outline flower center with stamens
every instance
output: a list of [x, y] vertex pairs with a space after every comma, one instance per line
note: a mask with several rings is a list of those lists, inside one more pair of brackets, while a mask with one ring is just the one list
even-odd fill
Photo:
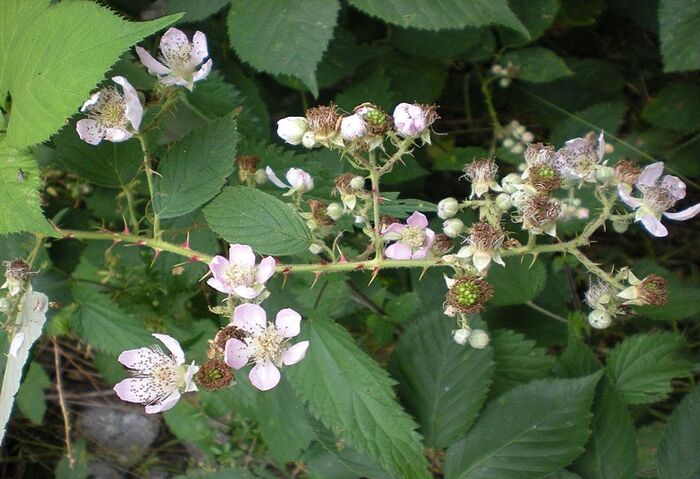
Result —
[[256, 363], [264, 360], [268, 360], [275, 364], [279, 364], [281, 358], [282, 346], [286, 339], [281, 337], [274, 325], [268, 324], [265, 330], [260, 334], [252, 339], [250, 344], [252, 348], [252, 355]]
[[191, 76], [194, 65], [191, 64], [192, 52], [192, 45], [188, 44], [183, 44], [173, 51], [169, 51], [167, 55], [163, 54], [162, 62], [169, 66], [177, 76], [181, 76], [186, 79]]
[[663, 186], [658, 185], [650, 186], [638, 185], [642, 192], [645, 205], [654, 212], [661, 213], [674, 206], [677, 200], [673, 196], [669, 190]]
[[231, 264], [224, 273], [224, 277], [229, 285], [237, 286], [238, 285], [251, 285], [254, 281], [255, 267], [246, 266], [246, 265]]
[[411, 226], [407, 226], [403, 228], [401, 234], [401, 238], [400, 242], [408, 245], [414, 248], [419, 248], [423, 246], [425, 242], [425, 235], [423, 230], [417, 227]]
[[123, 96], [113, 89], [106, 89], [101, 92], [98, 102], [90, 110], [88, 116], [100, 122], [106, 127], [110, 128], [123, 126], [127, 123], [126, 112], [126, 104]]

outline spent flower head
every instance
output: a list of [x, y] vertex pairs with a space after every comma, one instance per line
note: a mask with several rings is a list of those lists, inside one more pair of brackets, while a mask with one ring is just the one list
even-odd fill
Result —
[[448, 288], [446, 296], [446, 308], [448, 307], [463, 314], [473, 314], [481, 312], [484, 309], [487, 302], [493, 295], [493, 286], [483, 279], [474, 275], [465, 275], [454, 278], [444, 277]]
[[656, 274], [647, 275], [643, 280], [639, 280], [633, 273], [628, 272], [628, 281], [631, 285], [616, 295], [623, 299], [625, 305], [650, 305], [659, 306], [667, 303], [668, 297], [668, 285], [666, 279]]
[[484, 222], [472, 224], [471, 232], [467, 239], [468, 245], [460, 249], [456, 256], [460, 259], [472, 261], [478, 272], [486, 270], [492, 261], [504, 267], [505, 264], [500, 254], [500, 249], [505, 238], [505, 234], [501, 228]]
[[465, 175], [472, 183], [472, 190], [470, 198], [475, 196], [480, 198], [490, 190], [499, 192], [503, 190], [496, 180], [498, 168], [494, 160], [489, 158], [483, 158], [466, 165], [464, 168]]
[[558, 170], [564, 179], [577, 180], [592, 182], [596, 182], [596, 171], [603, 159], [605, 152], [605, 146], [604, 133], [601, 132], [596, 143], [594, 139], [589, 137], [585, 138], [577, 138], [566, 141], [566, 146], [556, 153], [555, 162]]

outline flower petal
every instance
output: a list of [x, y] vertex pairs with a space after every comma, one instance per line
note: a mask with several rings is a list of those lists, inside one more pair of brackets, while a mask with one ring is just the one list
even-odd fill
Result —
[[262, 290], [247, 286], [243, 285], [239, 285], [232, 289], [232, 293], [236, 295], [241, 298], [250, 300], [255, 298], [261, 294]]
[[100, 94], [101, 96], [101, 91], [99, 91], [91, 95], [89, 99], [85, 101], [83, 105], [81, 106], [80, 111], [81, 112], [85, 113], [85, 112], [90, 110], [92, 106], [96, 104], [99, 100]]
[[476, 251], [473, 256], [473, 263], [476, 268], [478, 272], [485, 270], [489, 265], [492, 259], [491, 254], [481, 251]]
[[138, 132], [143, 114], [143, 108], [137, 93], [133, 86], [128, 81], [125, 77], [120, 76], [116, 76], [111, 79], [121, 86], [123, 90], [126, 103], [126, 110], [125, 115], [130, 122], [134, 130]]
[[178, 365], [184, 364], [185, 360], [184, 353], [178, 341], [169, 335], [154, 333], [152, 335], [156, 338], [160, 340], [168, 349], [171, 353], [175, 360]]
[[176, 405], [179, 400], [181, 396], [179, 391], [175, 390], [168, 396], [161, 401], [161, 402], [146, 406], [144, 411], [148, 414], [153, 414], [162, 412], [170, 409]]
[[686, 186], [684, 182], [679, 178], [675, 176], [671, 175], [666, 175], [663, 179], [661, 185], [676, 201], [683, 199], [686, 195]]
[[666, 228], [657, 217], [651, 214], [646, 215], [642, 216], [641, 221], [646, 229], [654, 236], [659, 237], [665, 237], [669, 234]]
[[383, 228], [382, 233], [383, 237], [388, 235], [392, 238], [396, 238], [396, 239], [400, 238], [401, 233], [406, 226], [403, 224], [394, 222]]
[[290, 308], [286, 308], [281, 310], [277, 313], [275, 322], [276, 328], [280, 335], [284, 338], [294, 337], [300, 333], [300, 323], [302, 318], [299, 313]]
[[118, 361], [127, 368], [134, 370], [142, 370], [147, 369], [162, 357], [159, 353], [150, 348], [143, 347], [141, 348], [123, 351], [118, 357]]
[[215, 278], [210, 278], [207, 280], [207, 284], [214, 289], [223, 293], [227, 294], [231, 294], [232, 290], [227, 284]]
[[131, 138], [133, 134], [123, 128], [106, 128], [104, 135], [104, 139], [114, 143], [121, 142], [125, 141]]
[[153, 379], [149, 377], [134, 377], [125, 379], [115, 385], [113, 389], [119, 398], [124, 401], [143, 404], [148, 403], [156, 399], [153, 395], [154, 388], [152, 386]]
[[422, 229], [426, 228], [428, 225], [428, 221], [425, 215], [417, 211], [416, 211], [405, 221], [409, 226], [416, 227]]
[[96, 120], [90, 118], [86, 118], [78, 121], [76, 125], [76, 130], [81, 140], [82, 140], [91, 145], [96, 145], [100, 143], [104, 137], [104, 130]]
[[262, 391], [266, 391], [272, 389], [279, 383], [281, 376], [279, 369], [274, 364], [269, 361], [263, 361], [252, 368], [249, 374], [249, 378], [252, 384], [258, 389]]
[[200, 31], [198, 31], [193, 35], [192, 42], [191, 59], [193, 68], [197, 66], [203, 62], [205, 58], [209, 56], [206, 35]]
[[223, 280], [223, 276], [226, 270], [229, 268], [230, 264], [229, 260], [225, 257], [220, 255], [216, 255], [208, 265], [213, 277], [219, 280]]
[[146, 50], [140, 46], [136, 46], [135, 49], [137, 55], [142, 63], [147, 69], [150, 74], [155, 75], [165, 75], [170, 73], [171, 69], [167, 67], [157, 60]]
[[412, 254], [412, 250], [410, 246], [402, 243], [395, 243], [386, 248], [385, 255], [389, 258], [402, 260], [411, 259]]
[[601, 130], [598, 140], [598, 147], [597, 151], [599, 159], [599, 161], [602, 161], [605, 154], [606, 143], [604, 137], [604, 132], [605, 131]]
[[684, 221], [692, 218], [700, 213], [700, 203], [681, 211], [673, 213], [665, 212], [663, 215], [671, 219], [679, 221]]
[[189, 42], [188, 38], [180, 29], [170, 27], [161, 38], [160, 43], [160, 49], [164, 57], [167, 58], [180, 54], [182, 50]]
[[198, 391], [198, 388], [194, 380], [194, 375], [199, 371], [200, 367], [196, 365], [193, 360], [192, 364], [188, 365], [185, 372], [184, 377], [184, 392], [191, 392]]
[[637, 185], [652, 186], [661, 175], [663, 171], [664, 167], [664, 162], [657, 162], [650, 165], [646, 166], [640, 175], [636, 183]]
[[250, 358], [251, 352], [248, 345], [236, 338], [232, 338], [226, 341], [224, 356], [224, 359], [227, 365], [232, 368], [239, 369], [245, 366]]
[[195, 82], [205, 79], [211, 71], [213, 63], [212, 59], [209, 59], [202, 65], [200, 69], [194, 72], [192, 76], [192, 81]]
[[255, 255], [252, 249], [249, 245], [231, 244], [229, 251], [229, 260], [231, 264], [243, 266], [250, 268], [254, 267], [256, 259]]
[[255, 336], [259, 334], [266, 326], [266, 313], [259, 305], [248, 303], [236, 306], [233, 315], [232, 324]]
[[267, 166], [265, 170], [267, 176], [271, 183], [280, 188], [291, 188], [290, 186], [284, 183], [280, 180], [272, 169], [268, 166]]
[[627, 190], [627, 185], [621, 184], [618, 187], [618, 193], [621, 199], [629, 206], [634, 209], [638, 208], [642, 205], [642, 201], [638, 199], [631, 196]]
[[256, 282], [263, 285], [272, 277], [275, 272], [276, 262], [274, 258], [269, 256], [262, 259], [256, 270]]
[[304, 359], [306, 353], [309, 345], [309, 341], [302, 341], [285, 349], [282, 354], [282, 360], [284, 365], [292, 365], [297, 363]]

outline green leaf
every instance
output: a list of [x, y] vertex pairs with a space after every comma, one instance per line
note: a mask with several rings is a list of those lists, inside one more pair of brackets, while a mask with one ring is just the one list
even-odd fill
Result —
[[659, 18], [661, 50], [665, 72], [685, 71], [700, 69], [700, 4], [693, 0], [659, 0]]
[[656, 127], [667, 129], [683, 134], [688, 134], [700, 128], [700, 84], [688, 82], [676, 82], [665, 86], [644, 108], [642, 117]]
[[688, 393], [680, 404], [675, 410], [669, 421], [661, 443], [658, 449], [657, 463], [659, 479], [691, 479], [700, 477], [700, 456], [698, 452], [698, 444], [700, 444], [700, 385], [696, 387]]
[[223, 190], [203, 211], [211, 229], [228, 242], [233, 244], [237, 243], [250, 245], [257, 253], [275, 255], [287, 255], [300, 253], [308, 249], [311, 242], [310, 233], [305, 223], [289, 205], [268, 194], [253, 188], [245, 187], [230, 187]]
[[44, 390], [51, 386], [52, 382], [46, 372], [39, 363], [32, 361], [18, 393], [16, 397], [17, 405], [22, 414], [30, 420], [33, 424], [38, 425], [42, 424], [46, 408], [46, 402]]
[[595, 355], [582, 341], [578, 336], [570, 330], [567, 346], [554, 368], [555, 373], [563, 377], [579, 377], [589, 375], [603, 368], [603, 366], [600, 361]]
[[508, 52], [502, 57], [499, 63], [503, 65], [511, 64], [518, 68], [517, 79], [533, 83], [547, 83], [567, 76], [572, 74], [572, 72], [561, 58], [552, 51], [548, 49], [540, 47], [531, 47]]
[[56, 479], [83, 479], [88, 477], [89, 473], [87, 446], [84, 439], [80, 439], [74, 443], [73, 448], [74, 463], [72, 465], [69, 463], [67, 455], [63, 455], [56, 467], [55, 474]]
[[165, 0], [165, 10], [167, 14], [171, 14], [183, 12], [185, 13], [177, 23], [190, 23], [199, 22], [215, 14], [229, 4], [231, 0], [209, 0], [205, 1], [191, 0]]
[[316, 69], [332, 37], [340, 5], [337, 0], [268, 0], [262, 3], [254, 0], [234, 0], [231, 4], [227, 22], [231, 45], [241, 58], [258, 70], [273, 74], [283, 74], [295, 76], [307, 86], [314, 96], [318, 95]]
[[61, 2], [48, 8], [41, 8], [34, 1], [9, 0], [1, 2], [0, 16], [3, 20], [2, 30], [10, 29], [9, 42], [1, 42], [0, 63], [0, 97], [8, 90], [12, 98], [12, 110], [7, 132], [9, 144], [17, 148], [29, 146], [44, 141], [57, 131], [88, 97], [90, 92], [103, 78], [104, 73], [117, 61], [123, 52], [145, 37], [173, 23], [180, 16], [170, 16], [147, 22], [127, 22], [109, 10], [95, 3], [86, 1]]
[[204, 471], [201, 467], [197, 467], [196, 469], [188, 471], [186, 475], [182, 476], [176, 476], [176, 479], [249, 479], [252, 477], [245, 471], [240, 469], [225, 467], [216, 471]]
[[235, 121], [229, 115], [215, 120], [191, 132], [171, 147], [160, 164], [154, 184], [154, 208], [158, 216], [163, 219], [177, 217], [193, 211], [211, 199], [218, 193], [233, 170], [238, 138]]
[[589, 433], [588, 427], [591, 416], [590, 409], [596, 384], [601, 376], [597, 374], [577, 379], [540, 380], [513, 389], [487, 405], [475, 424], [466, 435], [448, 449], [445, 467], [445, 479], [529, 479], [541, 478], [565, 466], [581, 453]]
[[[608, 133], [616, 133], [624, 123], [625, 117], [628, 107], [624, 99], [608, 102], [595, 104], [581, 111], [573, 113], [573, 117], [568, 118], [561, 122], [552, 130], [551, 137], [551, 142], [556, 145], [562, 144], [567, 140], [578, 137], [584, 137], [588, 132], [593, 131], [597, 132], [601, 129]], [[606, 142], [613, 144], [618, 143], [606, 137]], [[591, 124], [597, 127], [592, 129]]]
[[548, 356], [545, 349], [536, 346], [535, 341], [526, 338], [523, 334], [508, 329], [499, 329], [492, 332], [491, 345], [494, 351], [494, 359], [496, 366], [491, 389], [491, 397], [495, 397], [519, 385], [526, 384], [533, 380], [547, 377], [551, 371], [555, 360], [552, 356]]
[[632, 418], [625, 404], [607, 378], [604, 378], [598, 388], [594, 401], [593, 410], [592, 433], [583, 455], [576, 460], [574, 469], [587, 479], [635, 479], [637, 466], [637, 456], [636, 433]]
[[449, 30], [437, 32], [412, 28], [396, 28], [392, 30], [391, 41], [398, 49], [407, 54], [430, 58], [445, 58], [459, 55], [468, 52], [479, 44], [483, 36], [483, 30], [478, 28], [469, 27], [461, 30]]
[[73, 325], [78, 335], [90, 345], [106, 353], [117, 355], [125, 350], [147, 346], [155, 342], [142, 323], [129, 315], [107, 296], [85, 285], [78, 285], [72, 289], [74, 299], [78, 306], [73, 318]]
[[26, 231], [45, 234], [52, 234], [53, 229], [44, 217], [41, 209], [39, 192], [42, 182], [36, 162], [28, 152], [17, 150], [8, 146], [3, 135], [0, 135], [0, 205], [0, 235]]
[[400, 337], [393, 359], [398, 373], [400, 394], [419, 422], [426, 446], [438, 449], [446, 447], [470, 428], [486, 398], [494, 368], [492, 348], [480, 350], [455, 344], [450, 330], [455, 326], [440, 313], [416, 320], [412, 327]]
[[393, 383], [382, 368], [358, 348], [350, 334], [341, 327], [328, 320], [315, 318], [304, 321], [302, 339], [311, 341], [305, 360], [285, 371], [287, 376], [298, 395], [306, 401], [309, 411], [345, 443], [375, 459], [391, 475], [397, 477], [428, 478], [427, 465], [423, 452], [419, 434], [415, 432], [416, 425], [397, 403], [392, 388]]
[[672, 378], [687, 376], [690, 371], [690, 364], [684, 357], [686, 347], [684, 338], [678, 334], [667, 332], [633, 336], [626, 339], [611, 351], [608, 358], [607, 370], [613, 383], [625, 401], [630, 404], [640, 404], [658, 401], [664, 399], [672, 390], [670, 383]]
[[494, 287], [494, 295], [489, 304], [496, 306], [522, 304], [532, 300], [542, 291], [546, 282], [546, 270], [541, 261], [532, 263], [530, 259], [510, 257], [505, 259], [506, 266], [493, 265], [489, 271], [488, 280]]
[[71, 123], [70, 127], [63, 128], [54, 140], [57, 155], [61, 163], [67, 171], [75, 174], [98, 185], [113, 188], [120, 188], [128, 183], [138, 174], [142, 161], [142, 152], [139, 142], [135, 140], [117, 143], [104, 141], [93, 147], [80, 139]]
[[489, 157], [489, 151], [480, 147], [473, 147], [459, 147], [451, 148], [444, 152], [440, 152], [441, 156], [437, 157], [433, 165], [433, 169], [441, 171], [462, 171], [465, 165], [479, 159]]
[[299, 459], [300, 452], [307, 448], [310, 443], [314, 438], [315, 434], [306, 417], [305, 408], [290, 386], [287, 380], [283, 379], [274, 389], [263, 394], [257, 394], [257, 415], [258, 425], [264, 441], [274, 459], [280, 464]]
[[341, 108], [347, 111], [352, 111], [356, 106], [361, 104], [366, 101], [371, 102], [383, 108], [388, 111], [392, 108], [398, 99], [398, 95], [390, 89], [390, 81], [384, 69], [380, 68], [372, 71], [363, 81], [354, 82], [353, 85], [339, 93], [335, 99], [335, 103]]
[[527, 29], [530, 34], [530, 39], [511, 31], [504, 31], [501, 35], [505, 44], [516, 46], [522, 46], [541, 37], [554, 21], [559, 9], [559, 4], [558, 0], [509, 0], [508, 5]]
[[583, 26], [593, 24], [602, 12], [605, 6], [605, 0], [592, 0], [585, 2], [578, 0], [560, 0], [561, 5], [556, 19], [557, 23], [568, 27], [575, 26]]
[[213, 458], [213, 453], [212, 449], [216, 443], [215, 439], [216, 433], [203, 413], [193, 404], [185, 400], [180, 400], [175, 407], [164, 412], [163, 418], [171, 432], [179, 439], [184, 442], [193, 443], [209, 456]]
[[495, 24], [506, 26], [529, 36], [526, 29], [509, 8], [506, 0], [442, 0], [438, 2], [427, 2], [420, 0], [349, 0], [349, 4], [371, 16], [377, 17], [389, 23], [408, 28], [414, 28], [431, 30], [454, 29], [460, 29], [469, 26], [485, 26]]
[[657, 467], [658, 451], [665, 429], [666, 424], [659, 422], [655, 422], [638, 428], [636, 432], [637, 440], [637, 461], [638, 465], [637, 476], [639, 478], [658, 479]]

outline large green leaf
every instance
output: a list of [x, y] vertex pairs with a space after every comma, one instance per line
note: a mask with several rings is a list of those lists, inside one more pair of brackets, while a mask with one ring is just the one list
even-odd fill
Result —
[[154, 184], [154, 211], [162, 219], [177, 217], [193, 211], [211, 199], [218, 193], [233, 170], [238, 138], [235, 121], [230, 115], [215, 120], [191, 132], [171, 147], [160, 164]]
[[38, 425], [42, 424], [46, 408], [46, 400], [44, 391], [53, 384], [48, 375], [39, 363], [32, 362], [23, 381], [16, 398], [17, 405], [22, 414], [30, 420], [33, 424]]
[[213, 457], [213, 448], [217, 446], [216, 439], [216, 431], [211, 426], [205, 415], [193, 404], [185, 400], [180, 400], [175, 407], [164, 412], [163, 417], [170, 431], [180, 440], [193, 443], [205, 453], [208, 457]]
[[323, 319], [315, 318], [304, 321], [301, 338], [311, 341], [308, 352], [304, 361], [284, 371], [297, 394], [306, 401], [310, 412], [343, 441], [352, 447], [376, 460], [387, 472], [396, 477], [428, 478], [427, 462], [423, 454], [420, 435], [414, 431], [417, 426], [396, 402], [392, 388], [393, 382], [382, 368], [358, 348], [350, 334], [334, 322]]
[[427, 447], [444, 448], [469, 429], [481, 408], [486, 397], [494, 368], [492, 348], [480, 350], [455, 344], [450, 331], [454, 326], [443, 314], [437, 313], [418, 319], [411, 328], [402, 335], [393, 358], [398, 372], [400, 394], [419, 422]]
[[657, 96], [646, 105], [642, 113], [643, 118], [658, 128], [669, 129], [682, 134], [688, 134], [700, 128], [700, 84], [692, 82], [676, 82], [667, 85], [659, 92]]
[[217, 234], [230, 243], [238, 243], [250, 245], [254, 250], [262, 254], [285, 255], [300, 253], [306, 250], [311, 243], [309, 230], [304, 222], [291, 206], [266, 193], [250, 187], [230, 187], [225, 189], [208, 205], [204, 208], [204, 214], [210, 226]]
[[509, 0], [508, 4], [511, 9], [517, 16], [527, 29], [530, 34], [529, 39], [517, 33], [509, 31], [505, 31], [501, 33], [504, 42], [509, 45], [520, 46], [524, 45], [542, 36], [554, 21], [559, 8], [559, 4], [558, 0]]
[[658, 401], [666, 397], [672, 390], [670, 383], [671, 379], [688, 375], [690, 371], [690, 364], [684, 356], [686, 346], [684, 338], [678, 334], [667, 332], [630, 336], [611, 351], [608, 358], [607, 370], [613, 383], [626, 402], [632, 404], [639, 404]]
[[96, 146], [90, 145], [80, 139], [72, 125], [65, 128], [55, 137], [54, 142], [59, 160], [68, 172], [75, 173], [83, 178], [101, 186], [119, 188], [131, 181], [138, 174], [142, 161], [142, 152], [139, 142], [134, 140], [125, 142], [115, 143], [105, 141]]
[[228, 15], [228, 30], [231, 44], [242, 60], [252, 65], [255, 69], [273, 74], [283, 74], [295, 76], [304, 83], [314, 95], [318, 95], [316, 69], [332, 37], [340, 5], [337, 0], [268, 0], [261, 2], [254, 0], [233, 0]]
[[528, 383], [533, 380], [547, 377], [551, 371], [554, 364], [554, 357], [547, 355], [545, 349], [536, 346], [535, 341], [528, 339], [522, 334], [511, 330], [502, 329], [494, 331], [492, 335], [491, 346], [494, 351], [494, 360], [496, 365], [491, 392], [491, 396], [495, 397], [516, 386]]
[[72, 293], [78, 307], [73, 316], [74, 328], [80, 337], [91, 346], [109, 354], [117, 355], [125, 350], [147, 346], [155, 342], [142, 323], [129, 315], [107, 296], [92, 288], [81, 285], [73, 288]]
[[8, 146], [3, 135], [0, 135], [0, 205], [0, 235], [25, 231], [48, 234], [52, 233], [52, 228], [44, 217], [40, 205], [39, 189], [42, 183], [38, 168], [35, 161], [27, 152], [17, 150]]
[[575, 463], [575, 469], [584, 477], [588, 479], [632, 479], [636, 478], [637, 458], [636, 431], [630, 414], [625, 404], [607, 378], [603, 378], [598, 388], [594, 402], [593, 409], [592, 434], [586, 446], [586, 451]]
[[506, 266], [494, 265], [490, 268], [488, 280], [494, 287], [494, 295], [490, 302], [491, 305], [500, 306], [512, 305], [525, 303], [535, 298], [544, 288], [546, 281], [546, 270], [541, 261], [533, 262], [527, 258], [510, 257], [505, 260]]
[[17, 0], [0, 1], [1, 30], [9, 29], [9, 33], [4, 33], [0, 56], [0, 97], [8, 90], [12, 98], [12, 107], [8, 129], [8, 142], [17, 149], [44, 141], [57, 131], [88, 97], [91, 90], [103, 79], [103, 75], [122, 53], [143, 38], [169, 25], [178, 19], [179, 14], [147, 22], [136, 23], [123, 20], [109, 10], [93, 2], [83, 1], [62, 2], [45, 9], [45, 2]]
[[587, 377], [575, 379], [541, 380], [513, 389], [488, 404], [466, 436], [451, 446], [448, 450], [445, 466], [445, 478], [450, 479], [518, 479], [541, 478], [565, 466], [581, 453], [589, 433], [590, 409], [596, 384], [600, 376], [600, 372]]
[[521, 80], [533, 83], [546, 83], [572, 74], [571, 70], [567, 67], [564, 61], [552, 51], [548, 49], [540, 47], [531, 47], [508, 52], [501, 58], [500, 63], [506, 65], [511, 63], [518, 68], [517, 78]]
[[700, 3], [694, 0], [660, 0], [659, 11], [659, 18], [661, 49], [664, 65], [664, 71], [668, 72], [694, 70], [700, 69]]
[[460, 29], [467, 26], [483, 26], [495, 24], [507, 26], [529, 37], [527, 30], [509, 8], [506, 0], [444, 0], [427, 2], [422, 0], [348, 0], [351, 5], [370, 15], [399, 26], [431, 30], [454, 29]]
[[700, 454], [698, 454], [698, 446], [700, 442], [700, 386], [696, 386], [683, 400], [674, 412], [668, 423], [666, 431], [659, 447], [657, 463], [659, 479], [695, 479], [700, 477]]

